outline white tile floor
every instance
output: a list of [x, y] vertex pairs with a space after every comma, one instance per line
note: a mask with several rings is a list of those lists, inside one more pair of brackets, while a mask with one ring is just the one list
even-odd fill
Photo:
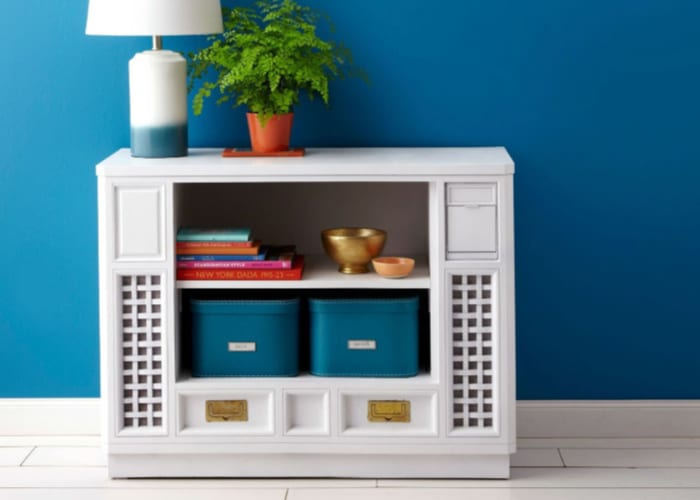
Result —
[[241, 479], [111, 480], [107, 477], [104, 459], [97, 436], [0, 437], [0, 499], [117, 500], [173, 500], [188, 499], [203, 500], [227, 498], [239, 500], [420, 500], [584, 500], [700, 500], [700, 439], [524, 439], [519, 441], [519, 451], [513, 458], [512, 478], [508, 480], [421, 480]]

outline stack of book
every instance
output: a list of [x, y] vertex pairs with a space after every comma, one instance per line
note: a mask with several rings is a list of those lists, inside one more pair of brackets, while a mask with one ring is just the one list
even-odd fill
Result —
[[185, 227], [179, 229], [176, 238], [177, 280], [300, 280], [302, 275], [304, 260], [302, 255], [297, 255], [293, 245], [276, 246], [262, 245], [260, 241], [252, 239], [250, 228], [211, 228]]

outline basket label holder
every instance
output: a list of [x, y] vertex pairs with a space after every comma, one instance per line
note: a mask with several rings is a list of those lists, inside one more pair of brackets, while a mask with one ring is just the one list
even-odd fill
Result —
[[256, 352], [256, 342], [228, 342], [228, 352]]
[[361, 340], [347, 340], [347, 346], [348, 350], [376, 350], [377, 346], [376, 340]]

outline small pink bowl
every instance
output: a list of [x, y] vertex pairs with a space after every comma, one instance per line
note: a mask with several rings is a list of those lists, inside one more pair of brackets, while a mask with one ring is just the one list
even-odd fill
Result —
[[414, 259], [402, 257], [378, 257], [371, 260], [376, 273], [385, 278], [402, 278], [408, 276], [413, 270], [415, 263]]

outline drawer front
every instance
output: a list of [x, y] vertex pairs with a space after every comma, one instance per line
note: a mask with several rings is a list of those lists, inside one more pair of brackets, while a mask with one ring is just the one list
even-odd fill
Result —
[[496, 206], [450, 206], [447, 210], [447, 252], [496, 252], [497, 248], [496, 237]]
[[437, 392], [400, 392], [364, 393], [347, 391], [340, 394], [340, 434], [347, 437], [358, 436], [437, 436]]
[[496, 204], [496, 184], [449, 184], [447, 187], [447, 204], [464, 204], [475, 203]]
[[497, 235], [497, 217], [496, 184], [448, 184], [447, 189], [446, 229], [447, 249], [447, 260], [455, 259], [472, 258], [496, 258], [498, 246]]
[[179, 435], [269, 435], [274, 433], [274, 392], [270, 390], [249, 390], [251, 391], [191, 392], [178, 393]]

